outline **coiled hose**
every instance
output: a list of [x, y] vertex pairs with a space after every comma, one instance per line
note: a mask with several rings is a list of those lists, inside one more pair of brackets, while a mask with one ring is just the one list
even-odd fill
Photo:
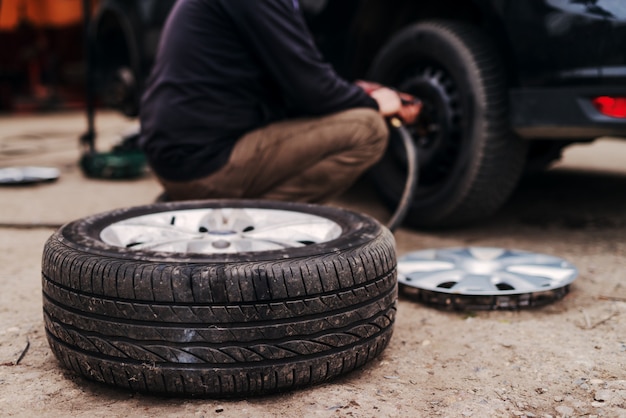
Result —
[[414, 196], [415, 191], [417, 187], [419, 175], [418, 174], [418, 168], [417, 149], [411, 135], [398, 117], [394, 117], [389, 120], [390, 125], [398, 132], [404, 146], [407, 162], [407, 177], [404, 189], [396, 210], [387, 224], [387, 228], [393, 232], [401, 225], [405, 218]]

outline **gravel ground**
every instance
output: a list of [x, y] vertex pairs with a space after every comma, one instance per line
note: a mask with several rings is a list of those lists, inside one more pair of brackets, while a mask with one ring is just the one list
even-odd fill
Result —
[[[506, 207], [493, 218], [469, 228], [425, 233], [401, 228], [396, 234], [398, 255], [426, 248], [465, 246], [496, 246], [544, 253], [566, 258], [578, 267], [580, 275], [566, 298], [543, 308], [518, 311], [448, 312], [424, 306], [402, 296], [393, 339], [382, 355], [364, 367], [337, 380], [311, 388], [273, 396], [236, 400], [170, 399], [131, 393], [91, 383], [59, 367], [45, 340], [41, 308], [40, 266], [41, 250], [54, 225], [106, 210], [152, 202], [160, 190], [152, 177], [123, 182], [84, 179], [76, 165], [80, 153], [76, 140], [84, 128], [84, 117], [79, 113], [0, 118], [0, 167], [16, 165], [45, 165], [59, 168], [62, 176], [57, 182], [28, 187], [5, 187], [0, 189], [0, 407], [1, 416], [83, 417], [178, 416], [263, 417], [293, 416], [312, 417], [439, 417], [626, 417], [626, 161], [626, 142], [609, 139], [569, 149], [562, 163], [546, 173], [525, 180]], [[390, 216], [366, 184], [359, 184], [334, 204], [370, 214], [383, 222]], [[135, 124], [109, 112], [98, 115], [98, 146], [105, 150]]]

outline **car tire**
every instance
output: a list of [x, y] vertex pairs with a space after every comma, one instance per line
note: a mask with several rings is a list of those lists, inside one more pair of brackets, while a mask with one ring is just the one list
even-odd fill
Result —
[[[259, 395], [320, 383], [360, 367], [380, 354], [391, 338], [397, 299], [395, 243], [390, 231], [368, 216], [335, 208], [276, 202], [224, 200], [218, 201], [161, 203], [103, 213], [68, 223], [51, 236], [45, 245], [42, 264], [43, 308], [48, 344], [62, 365], [89, 379], [137, 392], [217, 397]], [[241, 217], [253, 226], [255, 216], [275, 222], [302, 214], [307, 222], [329, 222], [333, 237], [316, 242], [307, 240], [297, 247], [241, 252], [208, 253], [177, 252], [138, 245], [132, 225], [147, 234], [153, 224], [165, 230], [166, 223], [154, 219], [232, 211], [222, 219]], [[238, 234], [244, 236], [252, 227], [238, 221]], [[273, 231], [270, 245], [280, 241], [278, 229]]]
[[[450, 21], [429, 21], [418, 23], [404, 29], [390, 40], [376, 56], [368, 78], [413, 94], [424, 102], [422, 114], [417, 124], [408, 127], [417, 145], [420, 181], [408, 212], [406, 223], [419, 228], [450, 226], [465, 224], [491, 215], [504, 203], [516, 186], [525, 162], [526, 144], [510, 130], [508, 118], [508, 99], [505, 75], [497, 53], [487, 38], [476, 28], [468, 24]], [[406, 156], [403, 148], [392, 138], [388, 150], [380, 162], [371, 171], [371, 177], [386, 203], [394, 207], [401, 197], [406, 175]]]

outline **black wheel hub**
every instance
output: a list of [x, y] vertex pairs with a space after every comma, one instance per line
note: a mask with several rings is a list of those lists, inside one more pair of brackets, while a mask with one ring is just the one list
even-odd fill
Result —
[[[422, 65], [413, 68], [400, 78], [397, 84], [399, 90], [409, 93], [421, 99], [423, 103], [422, 113], [417, 123], [406, 127], [413, 137], [418, 149], [420, 173], [420, 186], [433, 186], [445, 180], [452, 169], [458, 155], [461, 141], [461, 109], [458, 89], [454, 81], [446, 71], [437, 65]], [[393, 150], [397, 159], [404, 150]], [[399, 157], [404, 161], [406, 157]]]

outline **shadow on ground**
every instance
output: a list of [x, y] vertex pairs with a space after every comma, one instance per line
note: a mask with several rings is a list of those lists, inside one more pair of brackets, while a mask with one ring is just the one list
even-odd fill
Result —
[[626, 175], [588, 171], [579, 171], [562, 169], [542, 173], [523, 179], [518, 189], [493, 221], [518, 223], [533, 227], [559, 227], [567, 229], [604, 228], [622, 228], [626, 226]]
[[[594, 171], [586, 171], [561, 168], [531, 175], [524, 177], [506, 204], [493, 216], [465, 227], [438, 231], [434, 230], [428, 233], [450, 235], [480, 230], [493, 231], [503, 228], [509, 229], [528, 228], [579, 230], [590, 228], [602, 229], [626, 227], [626, 174]], [[391, 217], [390, 209], [386, 208], [374, 190], [372, 185], [365, 181], [361, 181], [335, 203], [340, 206], [350, 209], [363, 211], [384, 223]]]

